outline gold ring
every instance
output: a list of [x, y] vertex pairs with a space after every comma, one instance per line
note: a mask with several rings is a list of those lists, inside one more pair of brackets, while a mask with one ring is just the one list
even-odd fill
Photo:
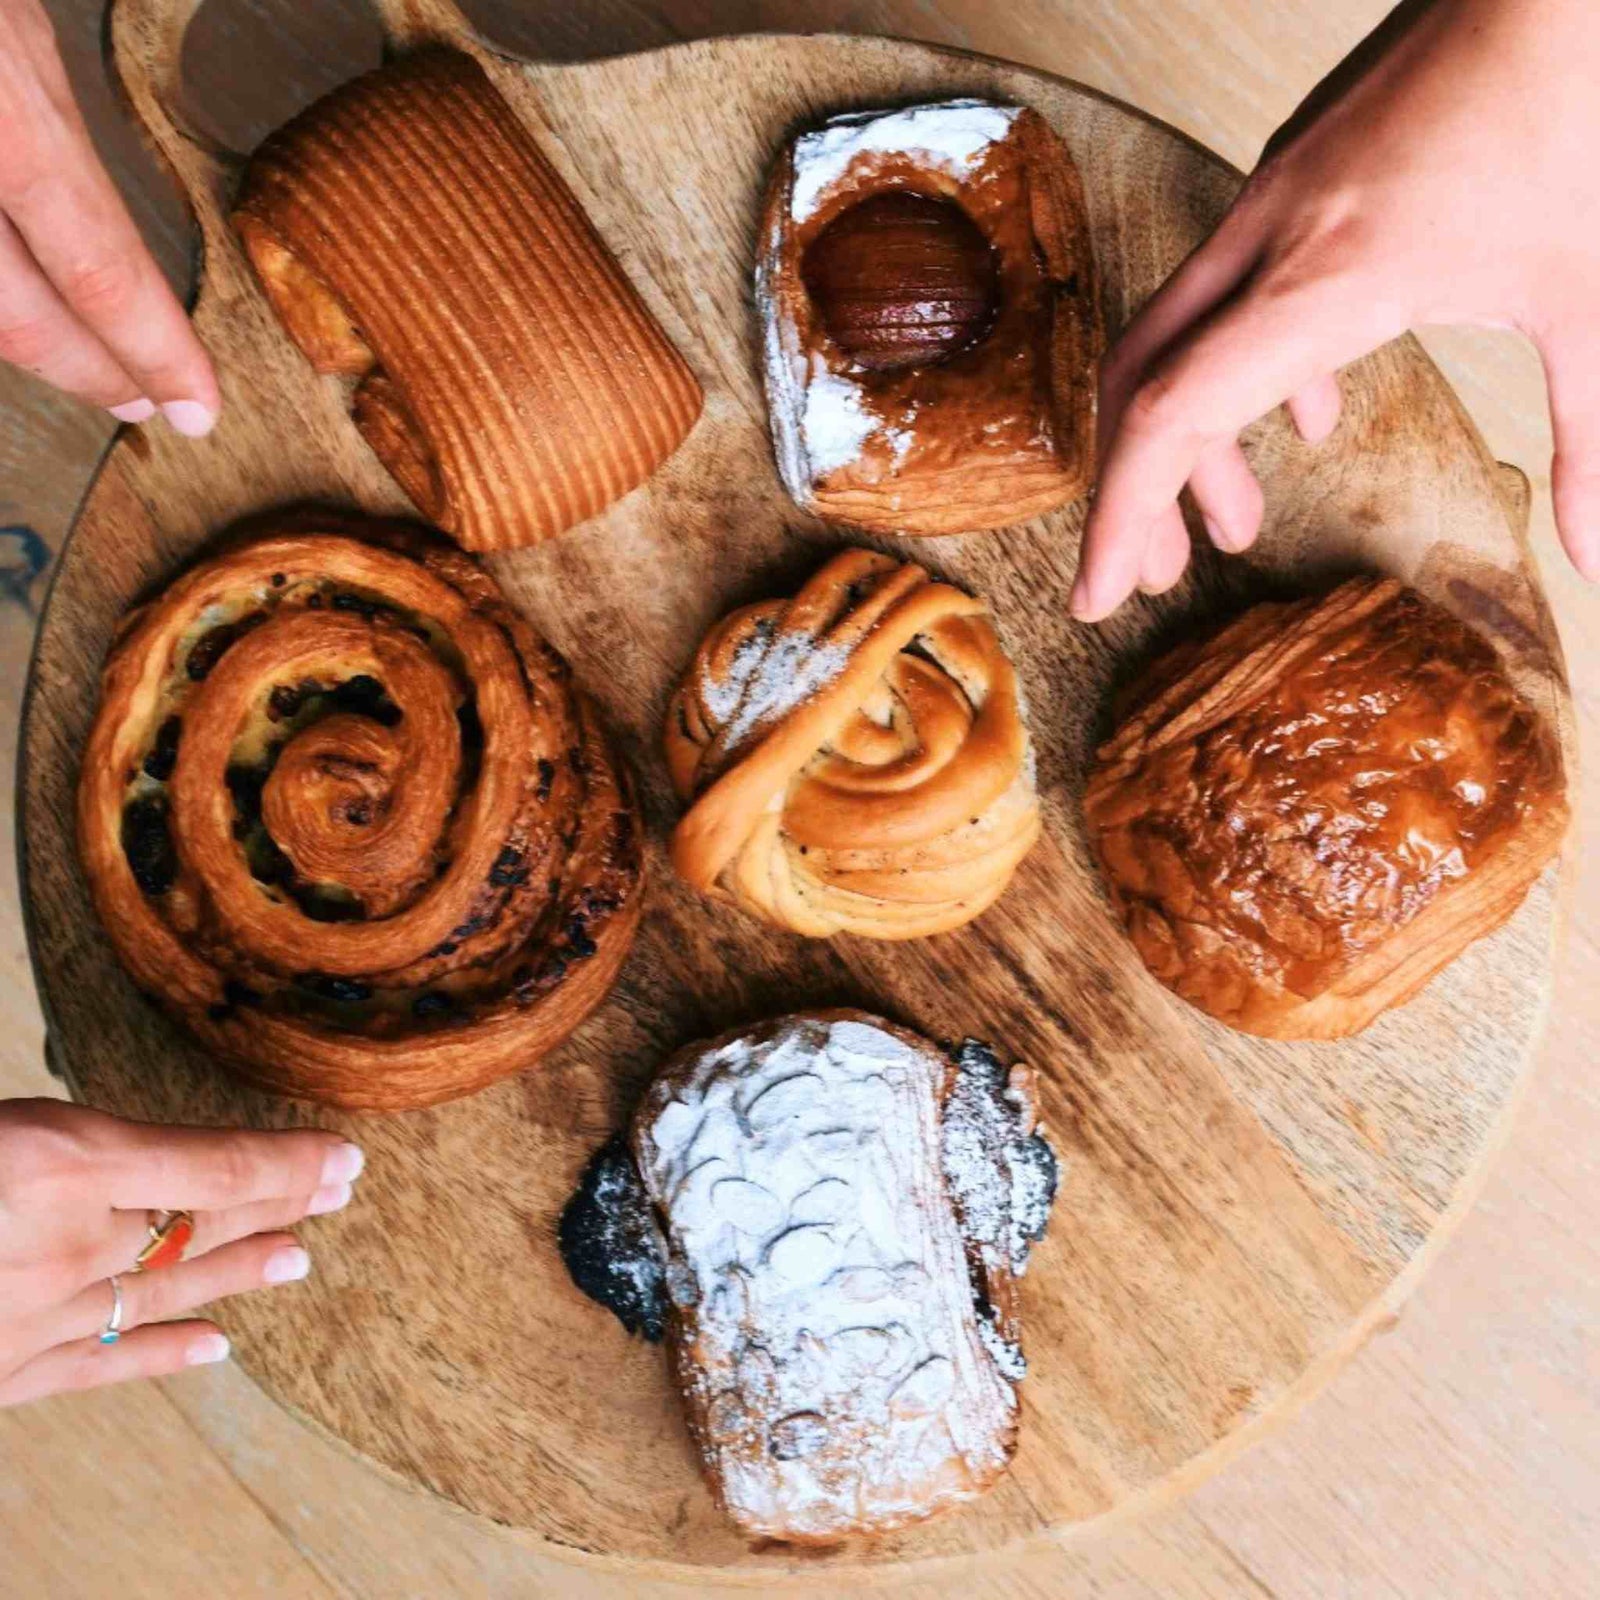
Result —
[[149, 1239], [137, 1256], [130, 1270], [136, 1273], [168, 1266], [180, 1261], [196, 1230], [193, 1214], [186, 1210], [150, 1212], [147, 1226]]

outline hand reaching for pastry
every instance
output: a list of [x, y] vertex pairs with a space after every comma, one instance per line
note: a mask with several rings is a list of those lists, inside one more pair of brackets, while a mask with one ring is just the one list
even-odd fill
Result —
[[39, 0], [0, 0], [0, 357], [127, 422], [144, 422], [159, 409], [173, 429], [188, 436], [204, 435], [214, 423], [221, 400], [212, 364], [102, 166], [74, 101], [51, 28]]
[[1233, 553], [1251, 545], [1262, 521], [1263, 495], [1236, 440], [1241, 428], [1285, 400], [1302, 438], [1322, 440], [1339, 419], [1336, 370], [1413, 326], [1454, 323], [1518, 328], [1537, 344], [1545, 365], [1555, 437], [1553, 492], [1562, 539], [1573, 564], [1589, 579], [1600, 579], [1600, 287], [1600, 184], [1593, 170], [1600, 120], [1592, 63], [1600, 56], [1600, 9], [1590, 0], [1438, 0], [1403, 7], [1319, 87], [1275, 139], [1227, 217], [1133, 320], [1104, 366], [1101, 401], [1103, 466], [1071, 609], [1082, 621], [1103, 619], [1137, 586], [1156, 593], [1178, 581], [1190, 548], [1176, 499], [1187, 483], [1214, 544]]
[[[345, 1206], [362, 1164], [361, 1150], [330, 1133], [307, 1131], [268, 1133], [151, 1126], [48, 1099], [0, 1101], [0, 1407], [58, 1392], [168, 1373], [226, 1357], [228, 1342], [210, 1323], [184, 1315], [215, 1299], [305, 1277], [310, 1259], [286, 1228], [306, 1217]], [[134, 1262], [149, 1241], [153, 1209], [192, 1209], [196, 1228], [184, 1260], [134, 1273]], [[122, 1337], [108, 1344], [99, 1339], [120, 1302]]]

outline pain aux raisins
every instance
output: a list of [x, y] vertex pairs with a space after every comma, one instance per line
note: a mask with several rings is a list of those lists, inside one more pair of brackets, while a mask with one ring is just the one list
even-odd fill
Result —
[[155, 795], [134, 800], [125, 808], [122, 820], [121, 841], [129, 866], [140, 889], [146, 896], [158, 897], [170, 890], [177, 877], [178, 861], [171, 835], [168, 810], [165, 800]]
[[227, 650], [240, 638], [267, 620], [267, 612], [255, 612], [216, 627], [201, 636], [190, 649], [185, 666], [186, 675], [193, 681], [203, 681], [215, 667]]
[[153, 744], [143, 763], [143, 770], [148, 777], [159, 782], [167, 782], [175, 769], [181, 729], [181, 718], [174, 715], [165, 719], [158, 730]]

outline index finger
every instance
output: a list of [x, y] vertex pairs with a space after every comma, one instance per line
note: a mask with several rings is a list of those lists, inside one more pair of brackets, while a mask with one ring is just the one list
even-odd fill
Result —
[[115, 1209], [175, 1209], [206, 1210], [277, 1198], [308, 1195], [325, 1186], [353, 1181], [365, 1164], [362, 1150], [336, 1133], [314, 1130], [267, 1132], [119, 1123], [102, 1142], [96, 1159], [104, 1176], [109, 1204]]
[[84, 325], [92, 331], [143, 395], [161, 406], [170, 423], [182, 433], [206, 432], [220, 405], [219, 390], [210, 358], [152, 256], [75, 114], [70, 113], [35, 135], [37, 172], [28, 179], [26, 165], [0, 200], [45, 277]]
[[1229, 438], [1315, 379], [1369, 351], [1403, 328], [1376, 297], [1345, 278], [1327, 277], [1287, 292], [1267, 280], [1249, 289], [1175, 343], [1124, 408], [1104, 457], [1071, 608], [1079, 620], [1096, 621], [1115, 609], [1133, 588], [1152, 528], [1170, 509], [1208, 447]]

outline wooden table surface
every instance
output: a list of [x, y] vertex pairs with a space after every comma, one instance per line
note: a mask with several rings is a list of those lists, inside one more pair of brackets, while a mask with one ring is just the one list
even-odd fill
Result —
[[[1600, 1586], [1600, 1253], [1591, 1223], [1600, 1192], [1600, 864], [1584, 849], [1544, 1060], [1481, 1201], [1398, 1322], [1282, 1433], [1158, 1518], [1067, 1547], [1035, 1546], [885, 1592], [991, 1600], [1043, 1597], [1548, 1597], [1593, 1595]], [[619, 1581], [554, 1559], [515, 1536], [423, 1501], [295, 1425], [235, 1370], [219, 1369], [0, 1413], [0, 1596], [248, 1596], [671, 1595], [684, 1589]], [[1245, 167], [1300, 94], [1385, 12], [1384, 0], [810, 0], [528, 0], [468, 5], [490, 33], [530, 53], [576, 59], [714, 31], [821, 26], [901, 33], [1014, 57], [1085, 81], [1157, 113]], [[35, 611], [47, 579], [36, 570], [60, 541], [110, 431], [109, 422], [6, 372], [0, 375], [0, 759], [10, 761]], [[375, 53], [376, 34], [352, 0], [213, 0], [189, 40], [194, 119], [239, 146]], [[1425, 336], [1498, 454], [1526, 468], [1536, 487], [1534, 538], [1565, 643], [1586, 751], [1600, 731], [1600, 600], [1567, 571], [1555, 542], [1548, 505], [1548, 429], [1537, 357], [1510, 336], [1450, 332]], [[183, 219], [160, 179], [123, 130], [98, 65], [99, 0], [50, 0], [92, 123], [164, 261], [181, 280], [187, 252]], [[46, 1075], [9, 848], [0, 858], [0, 1095], [60, 1092]], [[1591, 762], [1576, 795], [1584, 848], [1600, 823], [1600, 785]]]

